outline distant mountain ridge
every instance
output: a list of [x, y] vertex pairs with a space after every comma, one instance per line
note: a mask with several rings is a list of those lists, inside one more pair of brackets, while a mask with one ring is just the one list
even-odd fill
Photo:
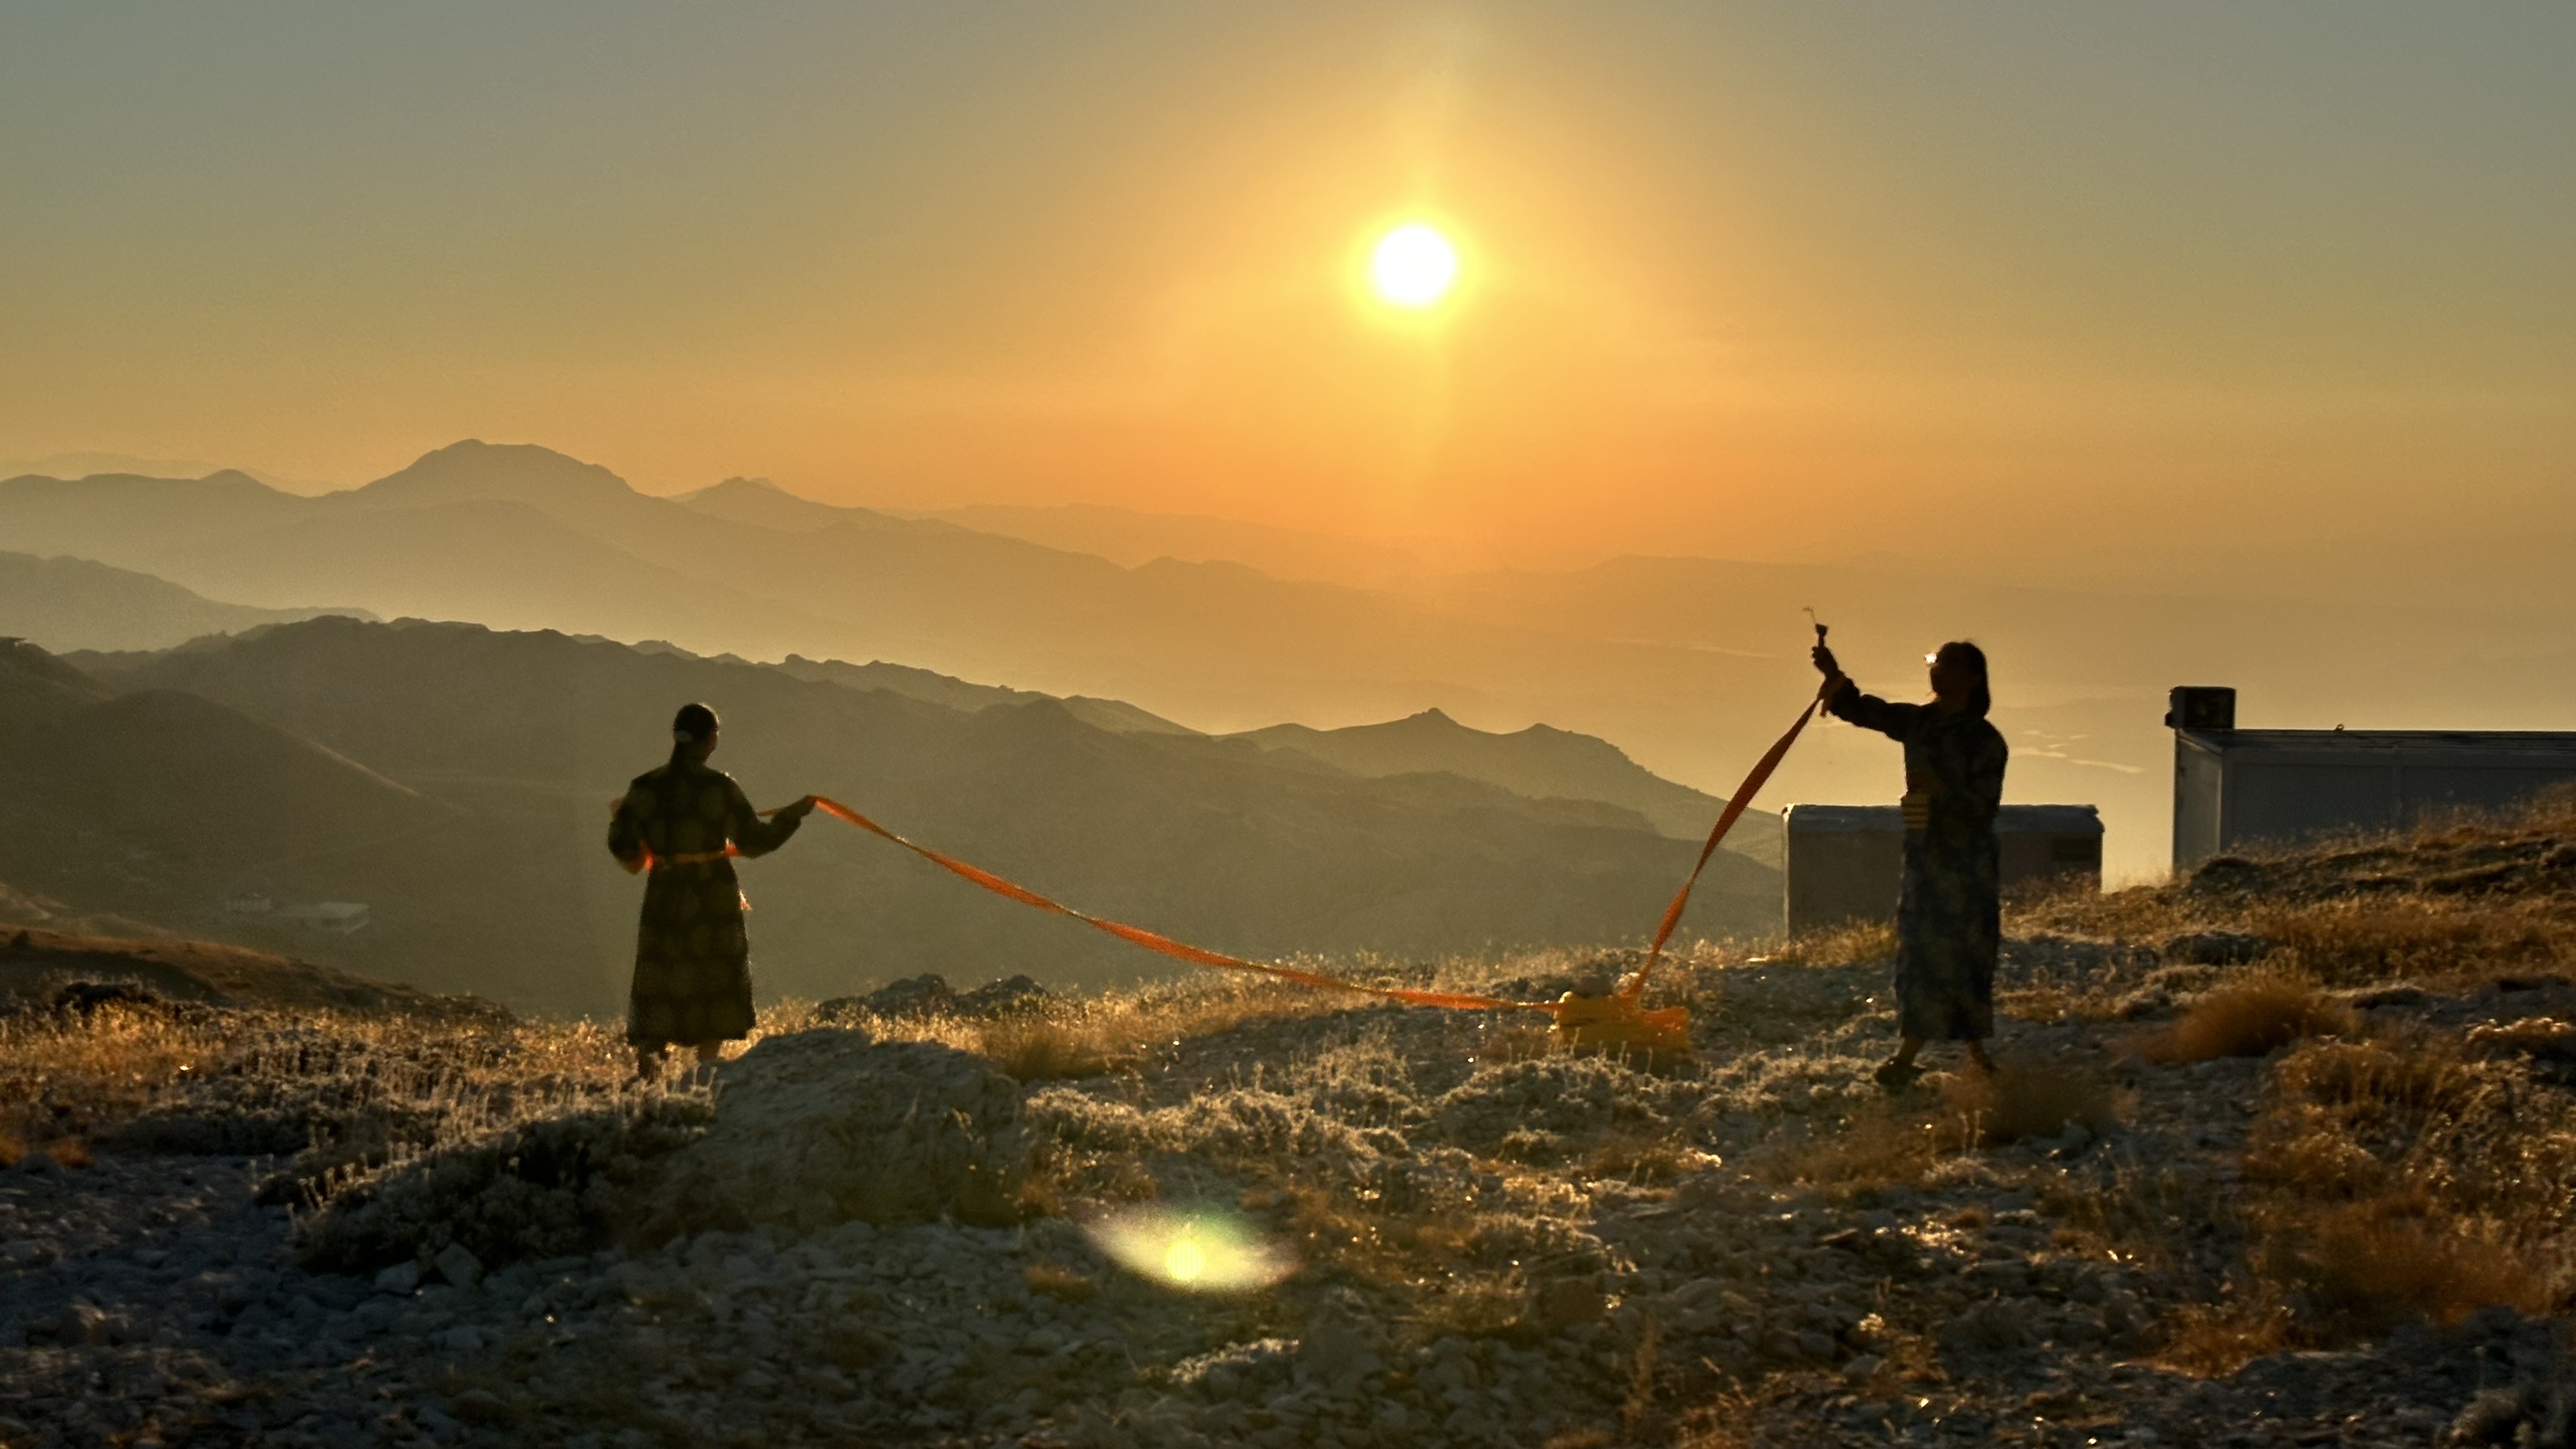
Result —
[[[1516, 945], [1585, 945], [1642, 939], [1691, 854], [1632, 810], [1599, 801], [1533, 798], [1451, 773], [1405, 773], [1371, 779], [1244, 741], [1098, 727], [1053, 698], [949, 708], [864, 682], [801, 678], [784, 668], [469, 625], [320, 619], [162, 652], [78, 656], [54, 677], [30, 657], [23, 687], [0, 675], [0, 708], [15, 692], [138, 724], [98, 731], [108, 757], [51, 756], [66, 796], [100, 799], [88, 842], [60, 810], [34, 820], [11, 804], [18, 854], [0, 849], [0, 877], [63, 901], [273, 950], [284, 944], [253, 922], [223, 920], [214, 902], [248, 870], [282, 897], [368, 902], [374, 925], [302, 953], [371, 976], [553, 1009], [614, 1010], [632, 947], [634, 883], [603, 856], [606, 808], [625, 780], [663, 758], [674, 704], [702, 698], [726, 716], [725, 766], [764, 804], [812, 791], [847, 798], [894, 828], [1098, 912], [1253, 957], [1369, 951], [1416, 957]], [[1155, 958], [981, 893], [859, 834], [818, 819], [791, 849], [746, 867], [763, 991], [823, 996], [920, 969], [973, 978], [1025, 971], [1063, 984], [1128, 979], [1165, 969]], [[121, 854], [151, 826], [146, 798], [111, 788], [143, 739], [171, 735], [204, 753], [244, 730], [334, 771], [357, 796], [299, 786], [272, 793], [332, 807], [302, 827], [303, 848], [163, 853], [141, 866]], [[1745, 935], [1777, 921], [1778, 873], [1731, 854], [1713, 869], [1688, 930]], [[227, 783], [199, 784], [172, 766], [143, 771], [163, 814], [191, 822], [246, 808]]]
[[[1237, 563], [1158, 560], [1133, 567], [946, 523], [812, 503], [742, 480], [678, 500], [640, 495], [603, 470], [538, 447], [467, 442], [434, 451], [399, 473], [344, 493], [302, 499], [227, 473], [192, 483], [109, 476], [73, 482], [31, 477], [0, 481], [0, 546], [70, 553], [156, 574], [206, 594], [269, 607], [342, 599], [380, 615], [471, 619], [504, 628], [551, 628], [629, 640], [660, 637], [703, 654], [893, 660], [955, 676], [1005, 680], [1052, 695], [1123, 699], [1156, 716], [1222, 732], [1295, 718], [1330, 725], [1497, 697], [1573, 728], [1652, 678], [1654, 696], [1740, 695], [1776, 665], [1684, 652], [1647, 662], [1626, 646], [1425, 610], [1394, 593], [1279, 580]], [[1724, 737], [1739, 725], [1720, 718], [1702, 732]]]
[[102, 881], [144, 881], [160, 874], [217, 874], [434, 825], [447, 815], [419, 793], [317, 743], [194, 693], [158, 688], [120, 690], [21, 640], [0, 644], [0, 799], [6, 800], [0, 839], [0, 879], [52, 896], [143, 919], [168, 922], [171, 913], [142, 897], [95, 905]]
[[1078, 696], [1057, 696], [1000, 686], [974, 684], [920, 668], [875, 660], [863, 665], [834, 660], [811, 660], [792, 653], [775, 667], [796, 677], [861, 689], [882, 689], [969, 713], [996, 706], [1019, 705], [1050, 699], [1087, 724], [1115, 733], [1146, 733], [1196, 736], [1202, 733], [1120, 701]]
[[[1528, 797], [1602, 800], [1636, 810], [1669, 837], [1698, 840], [1706, 835], [1724, 806], [1723, 800], [1652, 775], [1606, 741], [1538, 724], [1508, 735], [1474, 730], [1433, 708], [1394, 722], [1325, 730], [1289, 723], [1233, 735], [1271, 750], [1297, 751], [1363, 777], [1440, 770], [1496, 784]], [[1776, 866], [1780, 859], [1780, 823], [1774, 816], [1747, 816], [1729, 839], [1733, 847]]]
[[1131, 568], [1163, 557], [1189, 562], [1233, 562], [1280, 579], [1379, 588], [1432, 576], [1441, 548], [1436, 540], [1381, 541], [1204, 516], [1155, 513], [1095, 504], [1033, 506], [984, 504], [896, 515], [934, 519], [1051, 547], [1095, 555]]
[[[2524, 612], [2492, 621], [2473, 601], [2249, 599], [2194, 587], [2156, 595], [2017, 583], [1988, 571], [1881, 558], [1804, 566], [1704, 558], [1616, 558], [1591, 568], [1408, 576], [1380, 587], [1276, 577], [1240, 562], [1155, 556], [1126, 568], [1111, 559], [959, 526], [967, 516], [1065, 542], [1104, 529], [1088, 542], [1131, 560], [1208, 522], [1082, 510], [1044, 520], [955, 515], [948, 522], [803, 500], [756, 480], [733, 480], [682, 498], [646, 497], [604, 470], [531, 446], [466, 442], [438, 450], [385, 480], [325, 497], [283, 495], [235, 473], [197, 482], [113, 477], [0, 481], [0, 549], [71, 554], [166, 578], [206, 596], [267, 608], [344, 602], [381, 616], [468, 619], [503, 628], [669, 641], [696, 654], [784, 660], [880, 660], [1058, 697], [1124, 701], [1147, 716], [1220, 736], [1296, 720], [1322, 730], [1407, 717], [1437, 706], [1453, 720], [1505, 733], [1535, 722], [1611, 740], [1634, 762], [1711, 795], [1730, 787], [1813, 693], [1804, 605], [1834, 627], [1834, 644], [1863, 686], [1896, 698], [1920, 698], [1924, 652], [1949, 637], [1984, 645], [1996, 666], [1996, 723], [2015, 747], [2006, 796], [2013, 801], [2098, 803], [2115, 876], [2152, 869], [2161, 859], [2171, 809], [2162, 692], [2177, 679], [2233, 680], [2285, 724], [2364, 718], [2401, 724], [2547, 729], [2576, 707], [2571, 687], [2537, 679], [2527, 662], [2564, 647], [2564, 617]], [[1811, 730], [1760, 802], [1892, 800], [1903, 788], [1897, 754], [1830, 721]], [[2481, 657], [2444, 667], [2457, 686], [2432, 701], [2411, 670], [2477, 639]]]
[[30, 639], [51, 650], [129, 650], [167, 647], [201, 635], [236, 632], [270, 623], [291, 622], [331, 612], [371, 618], [364, 610], [324, 608], [267, 609], [214, 601], [162, 579], [84, 559], [0, 552], [0, 635]]

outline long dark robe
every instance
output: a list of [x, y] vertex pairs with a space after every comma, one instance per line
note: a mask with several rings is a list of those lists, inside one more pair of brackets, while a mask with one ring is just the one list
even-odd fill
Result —
[[1908, 792], [1929, 795], [1929, 826], [1905, 833], [1895, 976], [1902, 1034], [1915, 1038], [1983, 1040], [1993, 1032], [1993, 982], [2000, 941], [1998, 844], [1994, 833], [2009, 749], [2001, 735], [1980, 713], [1939, 711], [1929, 706], [1891, 703], [1847, 686], [1825, 705], [1829, 713], [1903, 743]]
[[649, 853], [653, 860], [644, 896], [630, 999], [628, 1041], [641, 1049], [744, 1038], [754, 1020], [744, 902], [730, 859], [684, 862], [679, 857], [720, 852], [730, 843], [745, 856], [761, 856], [785, 843], [802, 823], [796, 817], [762, 820], [732, 777], [699, 763], [683, 760], [635, 778], [614, 814], [607, 842], [612, 855], [631, 865]]

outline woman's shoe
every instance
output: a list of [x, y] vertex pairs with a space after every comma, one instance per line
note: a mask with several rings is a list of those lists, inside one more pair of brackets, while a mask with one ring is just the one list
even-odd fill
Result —
[[1890, 1092], [1899, 1092], [1910, 1086], [1923, 1075], [1923, 1068], [1912, 1063], [1892, 1060], [1880, 1065], [1873, 1073], [1875, 1081], [1884, 1089]]

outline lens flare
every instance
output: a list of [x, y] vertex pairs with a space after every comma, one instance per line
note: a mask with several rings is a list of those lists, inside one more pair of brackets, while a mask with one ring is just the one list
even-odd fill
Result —
[[1104, 1253], [1130, 1271], [1180, 1291], [1208, 1293], [1244, 1292], [1271, 1286], [1287, 1276], [1293, 1265], [1288, 1256], [1237, 1216], [1214, 1208], [1187, 1209], [1149, 1207], [1121, 1211], [1092, 1220], [1085, 1230]]
[[1421, 223], [1406, 223], [1387, 233], [1377, 244], [1371, 255], [1371, 277], [1378, 296], [1392, 305], [1412, 309], [1428, 308], [1440, 301], [1454, 285], [1459, 268], [1458, 255], [1452, 244], [1435, 229]]

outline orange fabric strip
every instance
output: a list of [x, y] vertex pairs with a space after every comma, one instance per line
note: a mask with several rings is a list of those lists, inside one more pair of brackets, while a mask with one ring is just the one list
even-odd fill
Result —
[[[1523, 1002], [1482, 995], [1370, 986], [1319, 973], [1256, 962], [1182, 942], [1148, 930], [1088, 914], [973, 865], [904, 838], [848, 806], [827, 797], [814, 797], [817, 808], [917, 855], [997, 895], [1068, 918], [1167, 957], [1207, 967], [1252, 972], [1316, 988], [1346, 990], [1415, 1005], [1453, 1009], [1546, 1011], [1556, 1017], [1559, 1027], [1586, 1030], [1619, 1022], [1635, 1024], [1686, 1048], [1686, 1014], [1678, 1008], [1644, 1013], [1640, 1008], [1648, 977], [1678, 924], [1693, 887], [1719, 845], [1765, 783], [1814, 714], [1820, 701], [1813, 701], [1755, 765], [1722, 811], [1694, 866], [1662, 917], [1643, 965], [1623, 991], [1611, 999]], [[657, 859], [647, 854], [645, 867], [702, 863], [740, 854], [731, 844], [725, 850]]]
[[1679, 921], [1696, 882], [1719, 845], [1767, 781], [1822, 703], [1821, 695], [1809, 703], [1789, 729], [1767, 751], [1748, 774], [1724, 808], [1690, 872], [1663, 915], [1646, 958], [1624, 993], [1633, 1002], [1642, 999], [1648, 978]]
[[1462, 1009], [1554, 1010], [1554, 1003], [1523, 1003], [1485, 996], [1364, 985], [1313, 972], [1255, 962], [1181, 942], [1151, 931], [1090, 915], [975, 866], [901, 837], [845, 804], [817, 796], [817, 808], [903, 848], [990, 891], [1032, 907], [1063, 915], [1123, 940], [1174, 959], [1209, 967], [1255, 972], [1313, 987], [1354, 991], [1417, 1005]]

